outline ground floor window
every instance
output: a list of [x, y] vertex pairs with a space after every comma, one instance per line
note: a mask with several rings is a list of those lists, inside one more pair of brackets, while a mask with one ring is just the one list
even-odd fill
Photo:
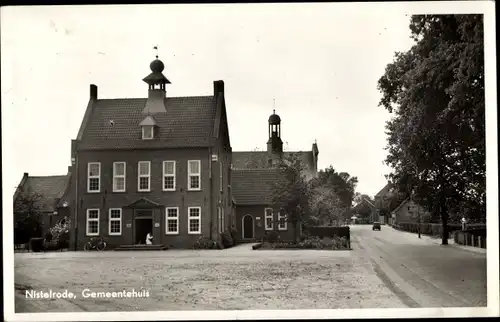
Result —
[[99, 234], [99, 209], [87, 209], [86, 233], [87, 236], [98, 236]]
[[121, 235], [122, 217], [122, 209], [118, 208], [112, 208], [110, 209], [109, 210], [109, 235]]
[[273, 209], [271, 208], [265, 208], [265, 230], [273, 230]]
[[282, 212], [278, 212], [278, 229], [281, 230], [287, 230], [287, 226], [286, 215], [280, 213]]
[[201, 208], [199, 207], [189, 207], [188, 210], [188, 233], [191, 234], [200, 234], [201, 232]]
[[178, 208], [176, 207], [170, 207], [166, 208], [166, 234], [178, 234], [179, 232], [179, 225]]

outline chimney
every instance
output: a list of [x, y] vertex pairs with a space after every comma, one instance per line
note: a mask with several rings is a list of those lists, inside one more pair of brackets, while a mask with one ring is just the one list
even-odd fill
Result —
[[216, 96], [217, 98], [218, 93], [224, 93], [224, 81], [222, 80], [217, 80], [219, 81], [214, 81], [214, 96]]
[[97, 100], [98, 96], [98, 87], [96, 85], [92, 84], [90, 86], [90, 99], [93, 100]]

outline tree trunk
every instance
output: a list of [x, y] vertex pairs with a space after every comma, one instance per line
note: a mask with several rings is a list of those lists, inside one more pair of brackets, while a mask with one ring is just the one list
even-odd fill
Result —
[[441, 208], [442, 228], [442, 245], [448, 245], [448, 215], [446, 207], [442, 205]]

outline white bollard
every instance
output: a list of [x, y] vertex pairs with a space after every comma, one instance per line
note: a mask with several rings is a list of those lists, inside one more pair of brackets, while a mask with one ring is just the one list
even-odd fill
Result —
[[479, 236], [478, 239], [479, 244], [479, 248], [481, 248], [481, 236]]
[[471, 239], [472, 247], [474, 247], [474, 237], [472, 234]]

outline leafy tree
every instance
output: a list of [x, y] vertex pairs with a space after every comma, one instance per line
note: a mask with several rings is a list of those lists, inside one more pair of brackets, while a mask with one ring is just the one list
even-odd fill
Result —
[[306, 179], [304, 173], [304, 166], [296, 155], [292, 154], [285, 158], [279, 161], [278, 166], [281, 176], [281, 180], [271, 183], [271, 196], [272, 204], [275, 209], [280, 209], [285, 215], [285, 220], [294, 227], [294, 240], [298, 240], [298, 232], [301, 224], [308, 223], [311, 219], [310, 201], [311, 199], [311, 188], [310, 184]]
[[380, 104], [395, 116], [386, 125], [388, 137], [388, 155], [385, 162], [394, 169], [389, 177], [399, 190], [409, 193], [413, 192], [415, 201], [422, 205], [435, 216], [440, 216], [443, 227], [442, 243], [447, 245], [448, 227], [448, 214], [454, 212], [466, 212], [469, 217], [485, 219], [485, 121], [483, 16], [475, 14], [465, 15], [419, 15], [411, 17], [410, 28], [415, 44], [408, 52], [396, 53], [394, 61], [387, 66], [384, 74], [378, 82], [378, 88], [382, 93]]
[[317, 186], [321, 186], [328, 187], [333, 190], [338, 197], [340, 202], [341, 207], [346, 210], [351, 208], [356, 188], [358, 181], [357, 177], [351, 177], [349, 173], [345, 172], [337, 172], [331, 165], [326, 169], [318, 171], [318, 176], [314, 183]]
[[41, 216], [41, 203], [42, 195], [38, 193], [28, 191], [19, 186], [14, 201], [14, 244], [23, 244], [28, 242], [32, 237], [40, 237], [42, 233]]
[[312, 212], [312, 218], [315, 220], [315, 224], [324, 225], [338, 225], [345, 220], [344, 215], [345, 209], [342, 207], [340, 199], [336, 193], [329, 187], [320, 186], [312, 188], [310, 202], [310, 208]]
[[369, 196], [365, 194], [359, 194], [359, 193], [355, 196], [354, 201], [356, 205], [353, 209], [353, 214], [359, 216], [361, 220], [362, 219], [368, 219], [372, 214], [373, 210], [370, 206], [367, 201], [374, 203], [374, 200]]

